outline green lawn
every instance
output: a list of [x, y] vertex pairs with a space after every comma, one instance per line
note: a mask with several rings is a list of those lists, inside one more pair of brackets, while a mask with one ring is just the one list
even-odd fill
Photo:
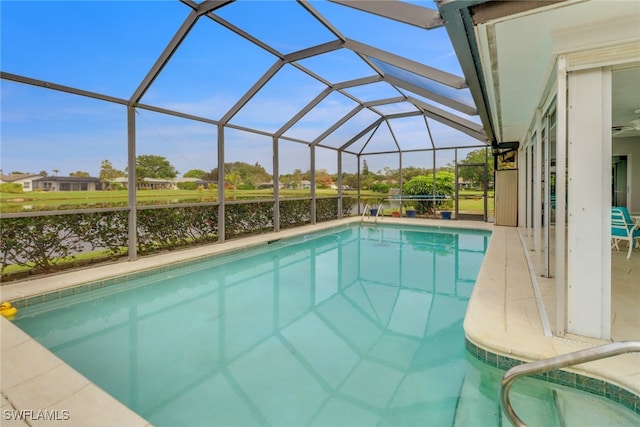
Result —
[[[11, 193], [0, 193], [0, 212], [7, 213], [12, 212], [83, 208], [127, 206], [128, 196], [126, 191], [66, 191], [62, 192], [28, 192], [19, 194]], [[215, 202], [218, 195], [217, 191], [179, 190], [142, 190], [137, 192], [137, 200], [139, 205], [162, 203], [182, 203]], [[226, 190], [225, 195], [226, 200], [250, 200], [273, 199], [273, 192], [269, 189], [263, 190]], [[310, 195], [310, 190], [280, 190], [280, 198], [306, 197]], [[318, 197], [329, 196], [337, 196], [337, 190], [325, 189], [320, 189], [316, 191]], [[355, 191], [343, 192], [343, 195], [356, 195]]]
[[[64, 209], [127, 206], [128, 196], [126, 191], [68, 191], [63, 192], [29, 192], [20, 194], [10, 193], [0, 193], [0, 212], [6, 213], [11, 212]], [[217, 198], [217, 191], [179, 190], [142, 190], [137, 193], [138, 204], [179, 203], [215, 202]], [[484, 204], [481, 191], [460, 191], [459, 211], [465, 211], [482, 212]], [[227, 190], [225, 194], [226, 200], [256, 200], [273, 198], [273, 192], [269, 189], [262, 190]], [[309, 190], [280, 190], [280, 197], [284, 198], [307, 197], [311, 194]], [[385, 194], [363, 191], [362, 196], [364, 201], [371, 199], [378, 199], [376, 203], [389, 196]], [[337, 190], [325, 189], [320, 189], [315, 193], [320, 197], [337, 195]], [[489, 193], [489, 211], [493, 210], [493, 194]], [[357, 191], [345, 191], [343, 195], [357, 196]]]
[[[462, 212], [484, 212], [484, 204], [483, 193], [480, 191], [475, 191], [468, 190], [464, 191], [459, 191], [459, 199], [458, 210]], [[488, 192], [488, 210], [492, 212], [494, 209], [494, 196], [493, 192]]]

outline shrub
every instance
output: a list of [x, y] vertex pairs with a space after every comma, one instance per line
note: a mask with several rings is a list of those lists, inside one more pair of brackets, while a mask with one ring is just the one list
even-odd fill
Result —
[[110, 191], [121, 191], [125, 190], [125, 188], [122, 184], [114, 182], [110, 183], [109, 182], [107, 189]]
[[178, 182], [177, 185], [178, 189], [183, 190], [196, 190], [197, 186], [198, 185], [194, 182]]
[[371, 190], [375, 192], [382, 193], [388, 193], [391, 186], [390, 184], [379, 183], [375, 183], [371, 185]]
[[20, 194], [24, 192], [23, 186], [21, 184], [17, 183], [4, 183], [0, 184], [0, 192]]
[[[455, 176], [452, 172], [440, 171], [436, 173], [436, 186], [434, 191], [433, 185], [434, 183], [433, 174], [422, 175], [416, 176], [403, 185], [403, 194], [416, 196], [425, 195], [432, 195], [445, 196], [451, 198], [455, 193]], [[432, 210], [434, 206], [433, 202], [429, 201], [416, 201], [416, 210], [421, 214]], [[445, 204], [450, 204], [450, 200], [445, 200], [435, 204], [441, 206]]]

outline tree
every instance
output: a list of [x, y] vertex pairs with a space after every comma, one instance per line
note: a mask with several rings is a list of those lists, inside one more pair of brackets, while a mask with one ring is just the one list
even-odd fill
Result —
[[369, 168], [366, 160], [363, 160], [362, 173], [362, 175], [368, 175], [369, 173]]
[[295, 186], [295, 188], [299, 188], [301, 185], [301, 181], [303, 180], [302, 171], [299, 169], [294, 169], [292, 176], [293, 181]]
[[138, 181], [145, 179], [143, 178], [168, 179], [175, 178], [178, 174], [178, 172], [165, 157], [156, 155], [139, 155], [136, 159], [136, 172]]
[[325, 169], [318, 169], [320, 170], [316, 170], [315, 177], [316, 183], [319, 188], [329, 188], [333, 184], [333, 180], [331, 176]]
[[87, 172], [78, 170], [78, 171], [70, 173], [69, 176], [72, 177], [90, 177], [90, 174]]
[[[403, 194], [417, 196], [430, 196], [432, 195], [448, 197], [449, 199], [445, 202], [438, 202], [438, 204], [450, 203], [450, 198], [455, 194], [455, 175], [447, 171], [440, 171], [436, 172], [435, 187], [434, 191], [434, 178], [432, 173], [415, 177], [403, 185]], [[430, 212], [433, 207], [433, 202], [429, 201], [417, 201], [416, 203], [419, 213]]]
[[107, 183], [105, 190], [108, 190], [111, 184], [116, 178], [125, 176], [125, 172], [114, 168], [109, 160], [102, 160], [101, 165], [99, 176], [100, 181]]
[[357, 189], [358, 187], [358, 178], [357, 174], [351, 174], [343, 172], [342, 177], [342, 185], [345, 186], [345, 185], [352, 189]]
[[240, 181], [240, 176], [238, 173], [232, 172], [230, 173], [229, 173], [225, 176], [225, 180], [233, 185], [234, 196], [234, 200], [236, 196], [237, 186]]
[[[479, 165], [483, 165], [487, 162], [486, 155], [486, 149], [482, 148], [468, 153], [464, 160], [460, 160], [460, 164], [465, 165], [478, 165], [474, 167], [459, 167], [458, 172], [459, 177], [470, 183], [473, 187], [480, 188], [484, 185], [484, 168]], [[493, 162], [490, 157], [487, 166], [487, 173], [490, 180], [493, 175]]]
[[[239, 175], [239, 182], [242, 183], [255, 185], [264, 182], [270, 181], [272, 178], [270, 174], [257, 162], [253, 165], [243, 162], [224, 163], [224, 170], [226, 174], [233, 173]], [[214, 168], [210, 172], [206, 173], [201, 178], [208, 181], [218, 181], [218, 168]]]
[[55, 175], [56, 177], [59, 172], [59, 169], [52, 169], [52, 172], [54, 173], [54, 177]]
[[429, 171], [428, 169], [420, 168], [412, 166], [406, 166], [408, 167], [403, 167], [402, 172], [402, 177], [404, 182], [406, 182], [410, 180], [414, 177], [420, 175], [425, 175], [430, 172]]
[[207, 173], [207, 172], [201, 169], [191, 169], [183, 174], [184, 179], [185, 178], [195, 178], [202, 179]]
[[43, 170], [39, 172], [39, 176], [40, 175], [44, 177], [47, 177], [48, 176], [48, 172], [44, 170]]

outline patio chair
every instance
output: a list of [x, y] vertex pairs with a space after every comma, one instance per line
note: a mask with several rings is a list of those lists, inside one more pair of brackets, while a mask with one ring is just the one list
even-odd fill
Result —
[[627, 259], [630, 259], [631, 253], [634, 246], [640, 248], [640, 223], [636, 224], [632, 220], [628, 211], [625, 207], [612, 207], [611, 212], [611, 226], [612, 248], [619, 250], [619, 242], [623, 240], [628, 241], [629, 247]]

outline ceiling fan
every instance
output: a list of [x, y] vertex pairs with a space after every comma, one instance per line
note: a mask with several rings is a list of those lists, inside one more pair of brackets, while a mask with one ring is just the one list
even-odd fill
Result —
[[639, 117], [630, 121], [627, 126], [613, 126], [612, 129], [613, 133], [612, 136], [618, 136], [626, 132], [631, 131], [640, 131], [640, 109], [634, 110], [634, 113], [639, 115]]

